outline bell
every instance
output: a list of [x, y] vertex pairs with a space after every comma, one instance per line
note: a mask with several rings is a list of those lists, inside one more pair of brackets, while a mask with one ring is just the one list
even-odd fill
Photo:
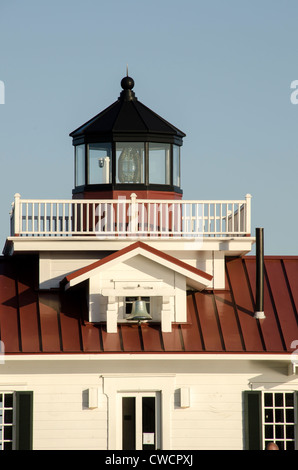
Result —
[[139, 299], [133, 302], [132, 310], [131, 314], [127, 317], [127, 320], [134, 321], [142, 322], [143, 321], [152, 320], [152, 317], [148, 314], [146, 306], [146, 302], [139, 297]]

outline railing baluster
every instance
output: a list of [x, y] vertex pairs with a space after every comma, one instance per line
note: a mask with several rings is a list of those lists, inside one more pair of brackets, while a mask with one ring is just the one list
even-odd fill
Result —
[[64, 203], [60, 203], [59, 206], [59, 230], [60, 234], [64, 235], [65, 233], [65, 205]]
[[57, 202], [56, 205], [56, 223], [55, 232], [57, 233], [59, 230], [59, 206]]
[[31, 216], [32, 220], [31, 225], [31, 232], [34, 233], [35, 233], [35, 227], [34, 212], [34, 202], [32, 202], [32, 206], [30, 207], [32, 207]]
[[37, 222], [37, 232], [40, 233], [40, 202], [38, 202], [38, 206], [36, 207], [38, 207]]
[[91, 219], [91, 232], [95, 232], [96, 230], [95, 216], [95, 212], [96, 208], [95, 203], [91, 203], [90, 205], [91, 215], [92, 216]]
[[28, 232], [28, 203], [26, 203], [25, 208], [25, 232]]
[[89, 214], [90, 216], [89, 212], [90, 208], [88, 203], [86, 203], [86, 227], [85, 229], [88, 234], [89, 230]]
[[150, 231], [151, 217], [151, 203], [149, 202], [147, 202], [147, 230], [150, 235]]

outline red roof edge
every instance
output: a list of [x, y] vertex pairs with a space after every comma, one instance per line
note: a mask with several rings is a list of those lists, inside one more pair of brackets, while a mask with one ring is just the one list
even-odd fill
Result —
[[213, 276], [184, 262], [179, 260], [172, 256], [164, 253], [142, 242], [138, 241], [116, 252], [109, 255], [102, 259], [97, 261], [66, 276], [60, 283], [61, 286], [63, 286], [72, 280], [80, 276], [117, 258], [138, 248], [142, 248], [148, 252], [153, 254], [182, 268], [187, 270], [208, 280], [212, 280]]

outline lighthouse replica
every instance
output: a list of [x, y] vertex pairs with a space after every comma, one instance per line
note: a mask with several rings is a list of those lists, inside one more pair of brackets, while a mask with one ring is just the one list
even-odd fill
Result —
[[[4, 420], [0, 425], [0, 448], [32, 449], [137, 450], [155, 450], [196, 449], [262, 449], [276, 436], [280, 448], [294, 449], [296, 445], [298, 370], [293, 349], [298, 336], [297, 319], [298, 297], [297, 283], [298, 257], [263, 257], [263, 231], [251, 237], [251, 195], [235, 200], [184, 200], [181, 179], [181, 168], [190, 157], [182, 153], [185, 134], [139, 101], [135, 94], [134, 80], [126, 75], [121, 82], [121, 89], [115, 102], [70, 134], [74, 150], [74, 184], [68, 199], [26, 199], [15, 193], [10, 216], [10, 234], [7, 238], [0, 264], [0, 344], [6, 348], [1, 365], [0, 410]], [[246, 256], [256, 240], [256, 256]], [[278, 416], [276, 423], [267, 416]]]

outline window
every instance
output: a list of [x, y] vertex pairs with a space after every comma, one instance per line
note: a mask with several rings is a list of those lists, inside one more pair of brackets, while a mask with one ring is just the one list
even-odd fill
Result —
[[294, 392], [265, 392], [263, 395], [263, 437], [264, 449], [268, 442], [274, 441], [279, 447], [280, 450], [295, 450], [295, 420], [294, 397]]
[[173, 185], [179, 187], [180, 187], [181, 182], [180, 181], [180, 147], [176, 145], [173, 145]]
[[111, 183], [112, 179], [112, 164], [111, 166], [112, 158], [112, 148], [111, 144], [107, 143], [95, 143], [93, 144], [89, 144], [88, 149], [88, 184], [104, 184]]
[[85, 184], [85, 145], [79, 145], [75, 147], [75, 184], [76, 186], [80, 186]]
[[156, 143], [149, 143], [149, 184], [170, 184], [170, 144]]
[[120, 415], [122, 419], [122, 450], [145, 450], [160, 449], [160, 409], [159, 411], [160, 401], [159, 393], [153, 392], [136, 392], [132, 393], [122, 393], [121, 400], [122, 412]]
[[130, 142], [118, 142], [116, 145], [117, 176], [116, 181], [118, 183], [144, 183], [144, 143]]
[[12, 450], [13, 436], [13, 393], [0, 393], [0, 450]]
[[2, 391], [0, 394], [0, 450], [32, 450], [33, 430], [33, 392], [29, 391], [7, 392]]
[[251, 450], [258, 450], [265, 449], [268, 442], [275, 442], [278, 446], [280, 450], [295, 450], [296, 429], [297, 425], [296, 419], [297, 409], [297, 392], [285, 391], [267, 392], [251, 391], [245, 393], [244, 397], [245, 415], [245, 433], [246, 449]]

